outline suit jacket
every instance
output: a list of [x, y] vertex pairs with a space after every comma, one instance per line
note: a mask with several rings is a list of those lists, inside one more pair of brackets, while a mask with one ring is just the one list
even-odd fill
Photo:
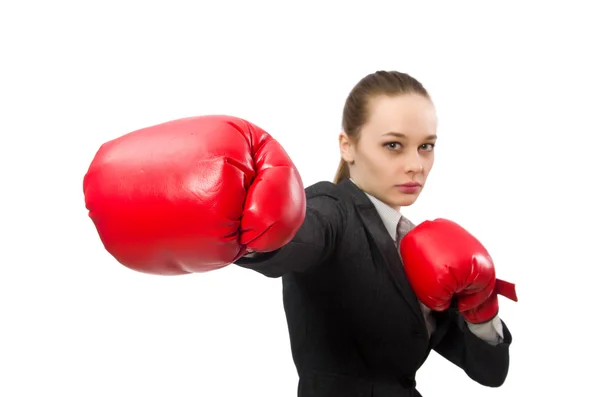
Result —
[[464, 370], [471, 379], [485, 386], [496, 387], [502, 385], [507, 375], [509, 364], [509, 347], [513, 338], [503, 322], [504, 341], [496, 346], [491, 345], [472, 334], [457, 311], [453, 309], [435, 314], [436, 330], [429, 338], [419, 303], [407, 280], [399, 254], [372, 202], [354, 183], [346, 180], [337, 185], [322, 181], [306, 189], [307, 209], [305, 221], [292, 241], [276, 251], [238, 260], [236, 264], [270, 277], [282, 277], [284, 308], [287, 319], [293, 359], [299, 375], [298, 397], [383, 397], [421, 396], [416, 389], [415, 374], [433, 350]]

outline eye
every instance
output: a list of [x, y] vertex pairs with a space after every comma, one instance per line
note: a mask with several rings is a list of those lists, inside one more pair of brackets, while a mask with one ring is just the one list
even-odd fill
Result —
[[397, 150], [401, 148], [402, 147], [401, 143], [397, 142], [391, 142], [383, 144], [385, 147], [391, 150]]
[[427, 151], [432, 151], [434, 148], [435, 144], [431, 143], [428, 143], [421, 145], [420, 149]]

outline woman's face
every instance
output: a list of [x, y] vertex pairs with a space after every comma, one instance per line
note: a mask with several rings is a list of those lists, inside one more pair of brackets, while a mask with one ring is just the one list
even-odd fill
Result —
[[436, 140], [437, 118], [434, 106], [430, 100], [416, 93], [396, 96], [379, 96], [371, 99], [369, 105], [370, 116], [360, 133], [358, 142], [350, 141], [345, 133], [340, 133], [340, 149], [343, 157], [350, 165], [350, 176], [361, 189], [396, 209], [413, 204], [421, 193], [434, 162], [434, 147]]

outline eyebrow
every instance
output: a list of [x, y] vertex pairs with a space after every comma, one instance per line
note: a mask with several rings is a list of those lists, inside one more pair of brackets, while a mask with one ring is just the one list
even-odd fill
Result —
[[[391, 131], [393, 132], [388, 132], [382, 136], [394, 136], [400, 138], [406, 138], [406, 135], [401, 133], [395, 132]], [[439, 138], [434, 134], [432, 135], [430, 135], [425, 138], [427, 140], [431, 140]]]

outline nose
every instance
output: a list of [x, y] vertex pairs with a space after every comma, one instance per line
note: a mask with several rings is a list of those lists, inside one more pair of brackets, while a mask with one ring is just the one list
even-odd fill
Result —
[[424, 168], [423, 159], [418, 150], [409, 152], [405, 159], [405, 172], [410, 173], [410, 172], [414, 173], [418, 173], [422, 172]]

